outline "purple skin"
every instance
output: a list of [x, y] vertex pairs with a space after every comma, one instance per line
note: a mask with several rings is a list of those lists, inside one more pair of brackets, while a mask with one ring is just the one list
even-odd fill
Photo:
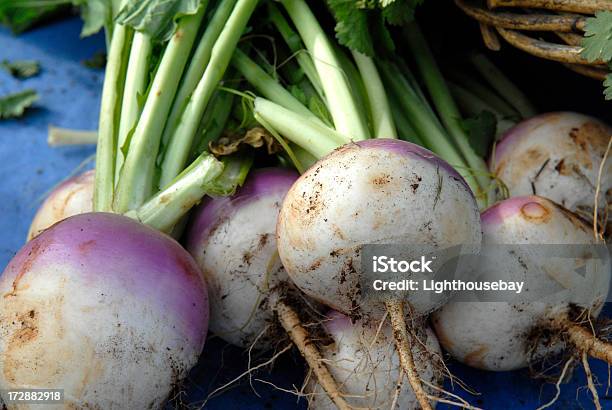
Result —
[[123, 216], [105, 213], [88, 213], [71, 217], [44, 232], [24, 246], [11, 261], [0, 278], [0, 284], [12, 283], [10, 291], [2, 296], [6, 298], [19, 291], [20, 282], [31, 272], [41, 275], [46, 274], [42, 266], [59, 261], [75, 268], [65, 270], [81, 277], [77, 279], [94, 287], [99, 281], [116, 283], [117, 288], [125, 289], [135, 298], [145, 301], [155, 300], [162, 311], [174, 316], [180, 326], [178, 330], [196, 345], [203, 345], [207, 331], [208, 315], [208, 303], [207, 290], [199, 269], [189, 254], [172, 238]]
[[199, 248], [202, 242], [207, 239], [220, 220], [232, 214], [242, 207], [262, 196], [280, 191], [286, 192], [293, 184], [299, 176], [295, 171], [281, 168], [263, 168], [253, 170], [244, 184], [233, 196], [216, 198], [206, 197], [194, 211], [190, 223], [190, 228], [187, 235], [186, 248], [190, 250]]
[[192, 258], [178, 243], [168, 236], [121, 215], [102, 213], [85, 213], [68, 218], [43, 232], [21, 249], [0, 277], [0, 389], [31, 388], [61, 388], [65, 390], [66, 406], [72, 408], [161, 408], [171, 391], [197, 362], [203, 347], [208, 327], [209, 312], [207, 288], [200, 271]]
[[610, 201], [612, 193], [612, 166], [609, 162], [600, 170], [612, 131], [612, 127], [595, 118], [574, 112], [552, 112], [534, 117], [520, 123], [506, 132], [497, 145], [489, 161], [489, 168], [506, 185], [510, 197], [525, 195], [537, 195], [548, 198], [589, 219], [593, 213], [596, 188], [599, 184], [600, 191], [598, 207], [603, 210]]
[[522, 137], [530, 128], [538, 126], [540, 124], [545, 123], [551, 119], [559, 115], [559, 113], [554, 112], [550, 113], [546, 113], [535, 116], [527, 120], [521, 122], [504, 133], [496, 144], [495, 149], [496, 157], [503, 157], [507, 152], [512, 150], [515, 143], [522, 138]]
[[539, 209], [537, 205], [538, 198], [534, 196], [517, 196], [501, 201], [485, 210], [481, 215], [481, 219], [483, 223], [483, 227], [491, 225], [495, 226], [503, 223], [508, 219], [515, 215], [522, 213], [526, 214], [527, 216], [540, 213]]

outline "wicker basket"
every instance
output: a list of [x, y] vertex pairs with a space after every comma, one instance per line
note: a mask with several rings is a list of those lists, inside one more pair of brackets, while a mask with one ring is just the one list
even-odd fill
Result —
[[[499, 36], [513, 46], [537, 57], [559, 62], [574, 71], [589, 77], [601, 80], [610, 72], [603, 62], [589, 63], [581, 57], [581, 42], [587, 18], [599, 11], [612, 11], [612, 1], [608, 0], [489, 0], [485, 1], [455, 0], [456, 4], [469, 16], [478, 21], [485, 44], [490, 50], [500, 50]], [[546, 39], [539, 38], [544, 35]]]

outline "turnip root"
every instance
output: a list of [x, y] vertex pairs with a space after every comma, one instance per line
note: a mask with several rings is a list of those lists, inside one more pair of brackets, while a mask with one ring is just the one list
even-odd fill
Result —
[[402, 302], [407, 302], [412, 316], [421, 316], [438, 307], [444, 300], [424, 297], [423, 293], [404, 293], [407, 299], [400, 301], [382, 301], [370, 292], [362, 296], [360, 252], [364, 244], [422, 244], [443, 247], [462, 244], [480, 244], [481, 238], [479, 214], [475, 199], [465, 182], [453, 168], [427, 150], [407, 142], [395, 140], [377, 139], [347, 144], [321, 160], [301, 176], [287, 194], [279, 216], [277, 231], [279, 253], [284, 266], [293, 282], [310, 297], [353, 318], [381, 318], [386, 308], [389, 313], [400, 358], [421, 406], [431, 408], [418, 379], [404, 322], [405, 317]]
[[24, 246], [9, 264], [0, 278], [0, 389], [35, 388], [64, 389], [66, 408], [131, 409], [159, 408], [172, 390], [196, 363], [204, 345], [208, 321], [208, 302], [206, 285], [197, 266], [189, 254], [171, 238], [124, 216], [100, 213], [88, 213], [71, 217], [46, 230]]
[[[333, 375], [342, 387], [342, 392], [348, 402], [353, 408], [386, 409], [420, 409], [419, 404], [409, 384], [402, 381], [403, 377], [398, 354], [393, 347], [393, 339], [392, 330], [387, 321], [379, 330], [379, 323], [370, 319], [360, 320], [353, 324], [347, 316], [331, 311], [323, 325], [333, 340], [333, 344], [323, 347], [322, 353]], [[442, 381], [441, 373], [433, 364], [441, 358], [440, 348], [434, 333], [426, 326], [418, 337], [422, 344], [416, 344], [413, 348], [413, 353], [420, 378], [431, 385], [440, 386]], [[333, 403], [323, 394], [319, 385], [314, 380], [310, 380], [304, 392], [309, 395], [309, 408], [313, 410], [334, 409]], [[433, 394], [433, 388], [426, 389]]]
[[[521, 368], [559, 352], [569, 343], [572, 349], [583, 351], [608, 362], [612, 361], [612, 349], [594, 337], [591, 330], [571, 321], [577, 312], [585, 311], [593, 318], [597, 317], [608, 292], [611, 272], [600, 269], [593, 272], [587, 270], [584, 278], [573, 273], [586, 262], [581, 259], [562, 259], [546, 257], [534, 249], [524, 247], [505, 252], [503, 257], [485, 258], [480, 262], [478, 279], [484, 281], [503, 279], [509, 281], [525, 281], [525, 292], [561, 287], [567, 291], [550, 293], [549, 299], [540, 298], [535, 302], [525, 300], [516, 302], [474, 301], [449, 302], [433, 315], [434, 328], [442, 345], [452, 356], [468, 365], [488, 370], [503, 371]], [[577, 216], [554, 202], [538, 196], [508, 198], [482, 213], [483, 246], [495, 244], [596, 244], [589, 226]], [[537, 274], [539, 269], [546, 274]]]
[[287, 334], [300, 351], [331, 398], [340, 409], [348, 408], [338, 393], [338, 388], [322, 360], [317, 348], [310, 341], [310, 337], [293, 306], [284, 299], [290, 286], [288, 277], [278, 257], [275, 231], [279, 211], [284, 197], [298, 176], [296, 172], [275, 168], [253, 170], [242, 187], [232, 197], [206, 198], [195, 211], [187, 236], [187, 248], [194, 257], [204, 274], [210, 289], [211, 311], [210, 329], [213, 333], [236, 346], [254, 348], [268, 348]]
[[[506, 132], [496, 147], [493, 157], [490, 162], [490, 169], [507, 185], [510, 196], [537, 195], [548, 198], [575, 212], [592, 219], [599, 169], [609, 141], [612, 136], [612, 128], [594, 118], [573, 112], [559, 112], [539, 115], [521, 123]], [[598, 206], [603, 210], [612, 200], [612, 160], [605, 165], [599, 182], [601, 192]]]
[[91, 212], [93, 208], [93, 196], [94, 170], [90, 170], [69, 179], [63, 182], [54, 189], [45, 200], [38, 210], [31, 224], [28, 234], [27, 240], [30, 240], [54, 224], [71, 216], [84, 213]]

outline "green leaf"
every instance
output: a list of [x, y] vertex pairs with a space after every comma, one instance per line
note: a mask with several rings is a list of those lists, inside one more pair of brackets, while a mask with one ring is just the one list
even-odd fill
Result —
[[112, 0], [73, 0], [73, 5], [80, 7], [81, 13], [81, 17], [84, 23], [81, 33], [81, 37], [84, 37], [92, 35], [98, 32], [103, 28], [111, 29], [113, 23], [112, 14]]
[[6, 71], [12, 76], [16, 78], [22, 79], [32, 77], [38, 74], [40, 70], [40, 65], [38, 61], [32, 60], [16, 60], [10, 63], [8, 60], [4, 60], [0, 63], [0, 67]]
[[401, 0], [389, 1], [381, 0], [382, 12], [383, 17], [388, 24], [396, 26], [400, 26], [410, 22], [414, 19], [414, 14], [416, 7], [420, 5], [425, 0]]
[[369, 32], [368, 15], [369, 10], [360, 2], [353, 0], [327, 0], [327, 3], [335, 18], [337, 23], [335, 27], [336, 37], [340, 44], [369, 56], [374, 56], [374, 46]]
[[128, 0], [126, 4], [120, 11], [116, 17], [117, 21], [149, 35], [156, 41], [163, 42], [170, 39], [176, 28], [176, 20], [182, 16], [196, 14], [202, 3], [202, 0]]
[[585, 36], [582, 43], [583, 49], [581, 53], [582, 57], [591, 62], [602, 59], [607, 62], [612, 59], [612, 12], [608, 11], [603, 11], [598, 13], [593, 17], [587, 19], [585, 30]]
[[391, 37], [385, 25], [403, 25], [413, 20], [415, 8], [425, 0], [327, 0], [327, 3], [335, 18], [337, 23], [335, 27], [336, 36], [340, 44], [371, 57], [379, 50], [381, 40], [386, 51], [393, 50]]
[[32, 89], [27, 89], [20, 92], [10, 94], [0, 97], [0, 119], [16, 118], [22, 116], [27, 108], [31, 106], [39, 97], [36, 91]]
[[481, 113], [473, 117], [467, 118], [462, 121], [462, 126], [469, 136], [470, 145], [479, 156], [484, 157], [488, 154], [495, 137], [497, 128], [497, 121], [495, 115], [489, 111], [482, 111]]
[[47, 20], [67, 10], [70, 4], [70, 0], [64, 2], [49, 4], [39, 1], [13, 0], [0, 0], [0, 23], [8, 27], [13, 33], [18, 34], [23, 32], [31, 28], [37, 24]]

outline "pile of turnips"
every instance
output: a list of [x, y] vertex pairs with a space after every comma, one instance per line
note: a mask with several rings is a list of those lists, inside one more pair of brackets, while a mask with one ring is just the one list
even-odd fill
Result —
[[[523, 368], [556, 355], [592, 356], [612, 364], [612, 347], [599, 336], [596, 320], [608, 295], [610, 269], [590, 271], [579, 282], [571, 275], [585, 260], [561, 264], [530, 251], [509, 252], [500, 260], [483, 259], [477, 269], [480, 280], [526, 280], [526, 291], [561, 285], [567, 291], [545, 301], [457, 302], [451, 293], [404, 292], [398, 299], [367, 292], [361, 257], [366, 244], [389, 244], [440, 250], [459, 245], [472, 254], [494, 245], [599, 245], [605, 240], [612, 188], [609, 154], [612, 127], [582, 114], [565, 112], [537, 115], [509, 128], [491, 150], [488, 162], [475, 150], [462, 123], [462, 112], [416, 23], [405, 26], [406, 43], [415, 56], [418, 76], [402, 58], [382, 62], [331, 38], [304, 0], [283, 0], [257, 10], [270, 16], [264, 27], [276, 37], [281, 55], [295, 55], [282, 70], [270, 72], [269, 51], [256, 42], [257, 34], [239, 41], [258, 5], [256, 0], [221, 0], [207, 7], [195, 1], [194, 10], [174, 10], [166, 23], [142, 28], [137, 17], [152, 12], [148, 4], [141, 10], [128, 0], [108, 28], [109, 56], [102, 98], [96, 169], [67, 180], [50, 193], [33, 220], [26, 243], [0, 276], [0, 389], [63, 387], [67, 406], [94, 408], [161, 408], [199, 359], [208, 332], [241, 349], [263, 353], [291, 342], [309, 365], [303, 391], [312, 409], [359, 408], [431, 409], [440, 401], [469, 407], [468, 403], [442, 388], [447, 371], [441, 349], [469, 366], [496, 372]], [[210, 143], [229, 141], [222, 156]], [[478, 107], [508, 96], [499, 95], [478, 101]], [[269, 150], [264, 159], [251, 148], [263, 145]], [[510, 98], [505, 104], [520, 114], [532, 111], [514, 107]]]

